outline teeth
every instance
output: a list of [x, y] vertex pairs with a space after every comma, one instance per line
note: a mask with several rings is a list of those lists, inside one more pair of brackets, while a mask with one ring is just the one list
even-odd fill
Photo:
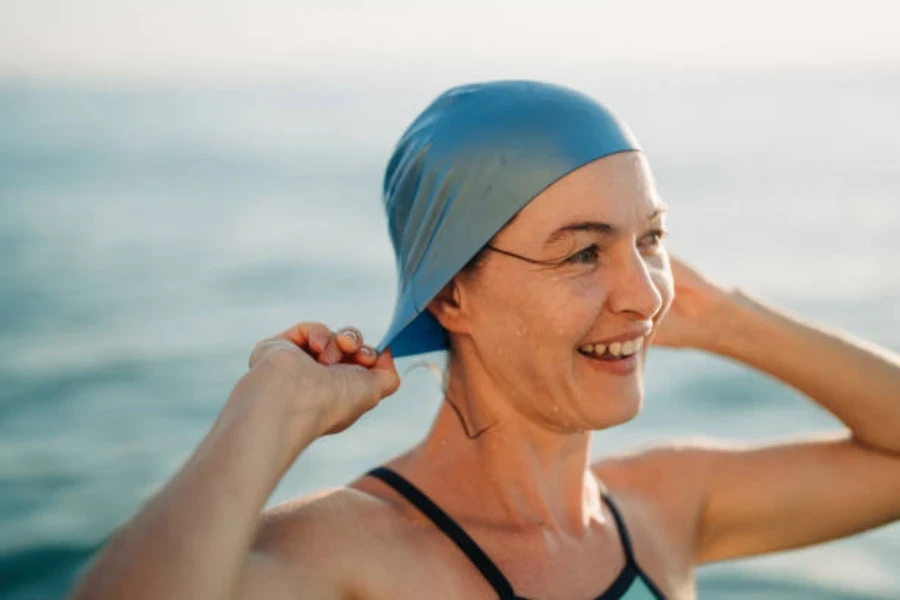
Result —
[[639, 337], [635, 339], [622, 342], [613, 342], [608, 347], [603, 344], [586, 344], [578, 349], [583, 353], [598, 356], [604, 355], [607, 351], [611, 354], [617, 357], [626, 356], [634, 353], [640, 351], [643, 345], [643, 338]]

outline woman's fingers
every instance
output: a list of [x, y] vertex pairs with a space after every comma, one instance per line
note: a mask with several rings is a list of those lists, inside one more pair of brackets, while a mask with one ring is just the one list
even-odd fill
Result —
[[338, 331], [337, 336], [337, 342], [340, 349], [345, 355], [352, 355], [359, 350], [363, 343], [363, 337], [361, 332], [357, 329], [353, 327], [346, 327]]
[[334, 333], [325, 325], [321, 323], [309, 323], [305, 322], [297, 324], [278, 335], [274, 339], [280, 338], [290, 341], [300, 348], [308, 353], [321, 364], [330, 365], [339, 363], [354, 364], [370, 368], [374, 365], [378, 356], [374, 349], [364, 344], [363, 336], [359, 329], [351, 326], [345, 327]]
[[361, 414], [373, 408], [383, 399], [392, 394], [398, 389], [400, 382], [389, 350], [376, 357], [372, 349], [373, 364], [370, 368], [357, 364], [337, 365], [335, 372], [344, 378], [345, 384], [341, 387], [348, 392], [346, 398], [351, 401], [346, 406], [352, 406], [348, 413], [338, 420], [328, 429], [327, 433], [337, 433], [344, 430], [357, 420]]
[[370, 371], [376, 378], [378, 388], [382, 398], [393, 394], [399, 387], [400, 383], [400, 379], [395, 367], [390, 349], [388, 348], [378, 356]]
[[339, 331], [336, 337], [338, 346], [344, 354], [342, 362], [350, 364], [355, 364], [370, 368], [375, 364], [377, 357], [377, 352], [370, 346], [364, 344], [362, 333], [357, 329], [353, 327], [346, 327]]
[[320, 323], [314, 323], [309, 325], [308, 330], [308, 347], [316, 356], [324, 353], [332, 337], [331, 331], [324, 325]]
[[281, 338], [289, 340], [302, 349], [306, 350], [310, 350], [317, 354], [321, 352], [327, 343], [327, 339], [330, 335], [330, 331], [324, 324], [304, 322], [295, 325], [279, 334], [273, 337]]
[[375, 364], [377, 359], [377, 353], [373, 348], [363, 345], [350, 357], [350, 362], [369, 368]]
[[317, 361], [322, 364], [327, 366], [341, 362], [343, 355], [337, 344], [336, 337], [332, 335], [328, 335], [328, 340], [323, 350], [317, 355]]
[[277, 337], [289, 340], [318, 360], [321, 364], [333, 364], [341, 360], [342, 354], [335, 341], [335, 337], [328, 327], [321, 323], [309, 323], [305, 322], [297, 324], [281, 333]]

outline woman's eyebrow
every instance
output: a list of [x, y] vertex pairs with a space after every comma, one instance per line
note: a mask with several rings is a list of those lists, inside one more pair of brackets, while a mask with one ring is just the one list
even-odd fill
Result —
[[551, 245], [563, 239], [568, 233], [579, 232], [589, 232], [604, 235], [610, 237], [617, 237], [620, 233], [619, 228], [611, 224], [602, 222], [590, 221], [584, 221], [569, 224], [561, 227], [556, 230], [549, 236], [545, 242], [545, 246]]
[[[603, 235], [609, 237], [616, 237], [620, 236], [621, 232], [620, 228], [612, 224], [598, 221], [581, 221], [562, 226], [549, 235], [544, 245], [550, 245], [561, 240], [566, 234], [576, 232], [588, 232]], [[665, 212], [669, 206], [666, 205], [658, 205], [647, 217], [648, 222], [656, 218]]]

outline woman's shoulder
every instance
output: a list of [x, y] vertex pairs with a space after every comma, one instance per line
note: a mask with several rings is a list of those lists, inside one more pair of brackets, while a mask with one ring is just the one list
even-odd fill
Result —
[[288, 553], [300, 545], [312, 544], [322, 551], [335, 546], [349, 545], [357, 547], [366, 542], [388, 537], [396, 539], [404, 534], [406, 522], [394, 504], [370, 492], [363, 483], [355, 482], [349, 485], [322, 490], [281, 503], [263, 512], [257, 538], [257, 544], [270, 548], [276, 547]]
[[640, 555], [642, 547], [645, 554], [658, 552], [676, 561], [679, 570], [693, 564], [697, 541], [698, 525], [704, 509], [705, 480], [709, 473], [709, 447], [717, 444], [709, 440], [688, 440], [660, 444], [602, 458], [593, 463], [592, 470], [622, 514], [629, 531], [636, 540], [635, 545]]
[[[347, 591], [346, 596], [396, 597], [397, 572], [408, 574], [407, 585], [427, 588], [427, 581], [418, 582], [419, 575], [430, 573], [433, 578], [444, 573], [440, 562], [446, 558], [447, 549], [440, 544], [440, 539], [415, 511], [388, 495], [382, 495], [382, 489], [370, 479], [364, 478], [343, 487], [335, 488], [296, 498], [273, 507], [263, 513], [253, 550], [274, 556], [300, 579], [310, 572], [335, 582], [336, 586]], [[453, 578], [440, 577], [449, 586]]]
[[721, 447], [721, 441], [692, 439], [656, 444], [600, 458], [592, 464], [592, 472], [613, 497], [651, 511], [669, 520], [680, 522], [691, 520], [702, 507], [705, 481], [708, 476], [711, 457], [710, 449]]

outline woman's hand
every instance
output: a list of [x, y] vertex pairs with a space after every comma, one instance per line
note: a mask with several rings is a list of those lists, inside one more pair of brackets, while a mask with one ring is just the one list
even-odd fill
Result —
[[730, 300], [731, 294], [724, 288], [712, 282], [677, 257], [671, 256], [670, 260], [674, 281], [675, 294], [673, 302], [668, 313], [659, 325], [653, 339], [653, 344], [667, 347], [704, 349], [711, 348], [720, 332], [719, 317], [725, 304]]
[[319, 425], [320, 435], [336, 433], [344, 430], [356, 421], [362, 414], [376, 406], [380, 400], [395, 392], [399, 385], [399, 379], [389, 350], [378, 356], [375, 350], [363, 343], [363, 336], [356, 328], [348, 327], [334, 333], [321, 323], [300, 323], [277, 335], [258, 342], [250, 358], [251, 375], [259, 375], [260, 384], [271, 386], [273, 382], [288, 395], [288, 414], [297, 414], [307, 419], [311, 408]]

